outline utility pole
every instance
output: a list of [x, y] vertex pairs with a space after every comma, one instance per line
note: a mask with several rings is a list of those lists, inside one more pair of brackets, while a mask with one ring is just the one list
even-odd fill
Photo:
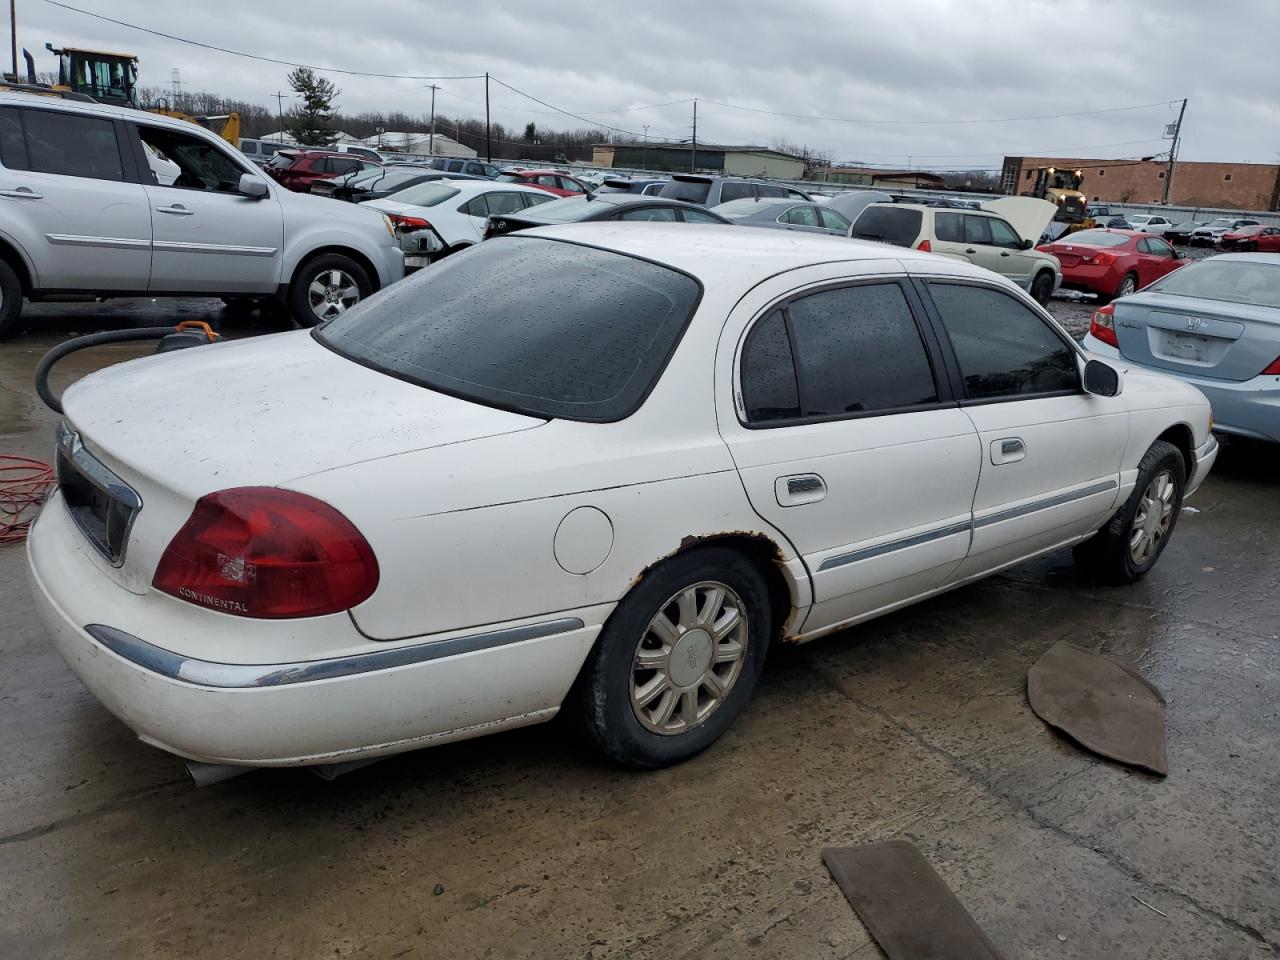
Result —
[[277, 137], [283, 142], [283, 133], [284, 129], [283, 118], [283, 109], [282, 104], [283, 100], [286, 95], [278, 91], [275, 95], [278, 101], [278, 119], [280, 132]]
[[1169, 201], [1176, 157], [1180, 141], [1180, 131], [1188, 100], [1184, 98], [1182, 102], [1177, 121], [1174, 127], [1173, 139], [1166, 170], [1165, 181], [1162, 199], [1162, 204], [1167, 205]]
[[485, 97], [486, 119], [485, 123], [486, 137], [486, 158], [488, 162], [492, 162], [490, 114], [489, 72], [485, 73]]
[[440, 88], [436, 85], [432, 84], [428, 86], [431, 90], [431, 106], [430, 123], [429, 146], [428, 155], [434, 156], [435, 117], [435, 99], [436, 91]]
[[175, 110], [179, 109], [178, 105], [181, 89], [180, 68], [175, 66], [172, 70], [171, 74], [172, 90], [172, 103]]
[[19, 78], [18, 71], [18, 46], [16, 34], [16, 0], [10, 0], [11, 49], [12, 55], [12, 72], [16, 82]]
[[690, 172], [696, 172], [697, 129], [697, 101], [695, 97], [693, 101], [692, 145], [690, 164]]
[[649, 128], [649, 124], [643, 124], [644, 140], [644, 147], [642, 155], [642, 166], [647, 172], [647, 132]]

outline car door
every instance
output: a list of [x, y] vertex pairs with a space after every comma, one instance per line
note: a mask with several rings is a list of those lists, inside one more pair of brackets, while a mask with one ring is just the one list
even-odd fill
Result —
[[998, 217], [990, 216], [985, 218], [991, 235], [991, 247], [994, 254], [995, 271], [1007, 277], [1025, 289], [1029, 289], [1034, 274], [1043, 262], [1043, 257], [1032, 250], [1024, 250], [1022, 239], [1010, 224]]
[[933, 237], [929, 239], [932, 252], [955, 259], [972, 262], [973, 254], [966, 252], [971, 245], [965, 242], [964, 214], [948, 211], [936, 211], [932, 213]]
[[145, 291], [150, 273], [152, 231], [147, 194], [138, 179], [138, 160], [121, 149], [121, 124], [109, 119], [70, 112], [6, 106], [0, 111], [0, 231], [25, 250], [33, 264], [40, 289]]
[[1138, 243], [1146, 261], [1147, 275], [1140, 283], [1144, 286], [1182, 266], [1184, 261], [1180, 259], [1171, 245], [1161, 237], [1152, 236], [1144, 239]]
[[1000, 273], [1003, 265], [999, 250], [992, 245], [992, 235], [989, 218], [980, 214], [963, 214], [964, 242], [964, 253], [969, 260], [979, 266]]
[[815, 206], [807, 204], [790, 207], [777, 217], [777, 221], [783, 228], [801, 232], [824, 233], [828, 232], [822, 227]]
[[1280, 227], [1268, 227], [1263, 230], [1258, 239], [1258, 250], [1264, 252], [1280, 252]]
[[250, 197], [239, 193], [239, 180], [244, 173], [261, 180], [261, 174], [213, 139], [148, 124], [130, 125], [132, 148], [141, 153], [144, 144], [178, 166], [182, 173], [170, 184], [150, 183], [145, 188], [151, 209], [154, 237], [149, 291], [161, 293], [274, 293], [281, 281], [284, 232], [282, 206], [270, 184], [264, 197]]
[[931, 277], [921, 288], [929, 302], [963, 412], [971, 419], [980, 439], [981, 470], [973, 505], [973, 541], [968, 555], [953, 576], [957, 580], [979, 575], [1082, 536], [1097, 528], [1116, 507], [1120, 465], [1129, 434], [1129, 419], [1124, 399], [1094, 396], [1083, 392], [1080, 371], [1084, 359], [1071, 340], [1044, 315], [1010, 290], [962, 278]]
[[729, 373], [721, 387], [734, 401], [717, 405], [722, 435], [729, 446], [753, 509], [788, 538], [810, 571], [814, 601], [802, 631], [828, 630], [937, 589], [962, 561], [969, 547], [970, 510], [979, 471], [979, 452], [974, 425], [954, 402], [948, 382], [938, 375], [937, 344], [919, 312], [919, 302], [895, 260], [815, 267], [768, 280], [737, 304], [721, 338], [717, 367], [728, 357]]

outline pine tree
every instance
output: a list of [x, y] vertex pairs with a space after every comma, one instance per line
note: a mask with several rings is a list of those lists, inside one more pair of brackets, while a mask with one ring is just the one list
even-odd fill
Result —
[[303, 105], [288, 121], [287, 128], [298, 143], [309, 146], [330, 146], [336, 138], [336, 134], [329, 125], [333, 112], [333, 100], [340, 92], [331, 81], [318, 77], [310, 68], [300, 67], [289, 73], [288, 81], [292, 89], [302, 97]]

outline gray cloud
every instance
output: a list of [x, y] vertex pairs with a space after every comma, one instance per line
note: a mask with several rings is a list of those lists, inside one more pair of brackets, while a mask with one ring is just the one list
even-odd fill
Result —
[[[567, 0], [536, 7], [492, 1], [484, 5], [383, 0], [315, 0], [302, 6], [229, 0], [214, 6], [133, 0], [80, 0], [80, 4], [118, 19], [264, 56], [374, 72], [453, 75], [489, 72], [547, 102], [618, 127], [659, 138], [688, 136], [691, 106], [599, 113], [694, 97], [785, 113], [884, 120], [956, 120], [1055, 114], [1190, 98], [1183, 159], [1278, 162], [1280, 106], [1255, 52], [1280, 34], [1280, 4], [1270, 0], [1123, 2], [1112, 0], [821, 0], [784, 6], [770, 0], [706, 3], [648, 0], [644, 3]], [[1165, 106], [1052, 120], [926, 125], [851, 123], [773, 116], [701, 102], [698, 137], [706, 141], [769, 143], [779, 138], [828, 150], [843, 159], [956, 168], [997, 166], [1005, 153], [1080, 153], [1101, 157], [1138, 156], [1167, 148], [1159, 135], [1177, 109]], [[19, 40], [49, 69], [44, 41], [136, 51], [147, 84], [168, 84], [172, 67], [180, 68], [184, 84], [274, 106], [273, 92], [285, 89], [287, 68], [186, 46], [29, 0], [20, 7]], [[426, 113], [429, 95], [421, 82], [336, 76], [342, 109]], [[496, 85], [492, 93], [494, 119], [511, 126], [582, 127]], [[482, 116], [482, 81], [440, 80], [439, 112]]]

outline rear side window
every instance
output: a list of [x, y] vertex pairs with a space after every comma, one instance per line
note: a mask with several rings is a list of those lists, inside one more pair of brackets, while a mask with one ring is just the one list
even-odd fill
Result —
[[701, 211], [689, 209], [681, 209], [680, 212], [684, 222], [697, 223], [722, 224], [723, 221], [707, 213]]
[[967, 399], [985, 400], [1078, 390], [1080, 385], [1075, 353], [1043, 319], [1013, 297], [993, 289], [969, 285], [930, 282], [929, 287], [959, 364]]
[[[786, 198], [790, 195], [787, 189], [781, 186], [772, 184], [756, 184], [756, 188], [760, 197], [769, 197]], [[802, 196], [798, 199], [804, 199]]]
[[488, 211], [492, 215], [508, 215], [524, 209], [520, 193], [513, 191], [502, 191], [487, 194]]
[[854, 223], [852, 237], [880, 241], [907, 247], [913, 246], [920, 232], [922, 223], [922, 215], [920, 210], [896, 207], [871, 205], [865, 208]]
[[669, 199], [675, 199], [697, 204], [705, 204], [710, 194], [711, 182], [705, 179], [689, 180], [674, 179], [664, 184], [658, 192], [659, 196]]
[[823, 291], [796, 300], [767, 317], [751, 331], [744, 346], [741, 370], [743, 401], [750, 422], [804, 418], [825, 419], [937, 403], [938, 391], [923, 339], [901, 287], [895, 283], [877, 283]]
[[729, 181], [721, 183], [720, 204], [732, 201], [755, 196], [753, 184]]
[[794, 206], [780, 218], [781, 222], [797, 225], [815, 227], [819, 226], [818, 217], [815, 206]]
[[[606, 422], [622, 419], [636, 410], [649, 393], [678, 343], [701, 295], [699, 283], [681, 272], [621, 254], [553, 240], [515, 236], [489, 241], [394, 286], [317, 329], [315, 338], [339, 354], [400, 379], [463, 398], [540, 417]], [[504, 282], [496, 288], [491, 280], [499, 275]]]
[[111, 121], [100, 118], [48, 111], [22, 110], [22, 117], [30, 171], [121, 182], [124, 178], [120, 152], [114, 125]]
[[829, 229], [833, 229], [838, 230], [843, 233], [847, 233], [851, 225], [847, 218], [836, 211], [824, 208], [818, 208], [818, 212], [823, 226]]
[[21, 125], [21, 117], [15, 108], [0, 108], [0, 164], [11, 170], [28, 170], [27, 153]]
[[953, 242], [958, 243], [963, 242], [963, 219], [961, 214], [955, 213], [938, 213], [934, 215], [935, 235], [937, 240], [943, 242]]
[[674, 208], [668, 207], [642, 207], [642, 208], [625, 211], [617, 219], [628, 221], [649, 221], [672, 222], [676, 220], [676, 214]]

